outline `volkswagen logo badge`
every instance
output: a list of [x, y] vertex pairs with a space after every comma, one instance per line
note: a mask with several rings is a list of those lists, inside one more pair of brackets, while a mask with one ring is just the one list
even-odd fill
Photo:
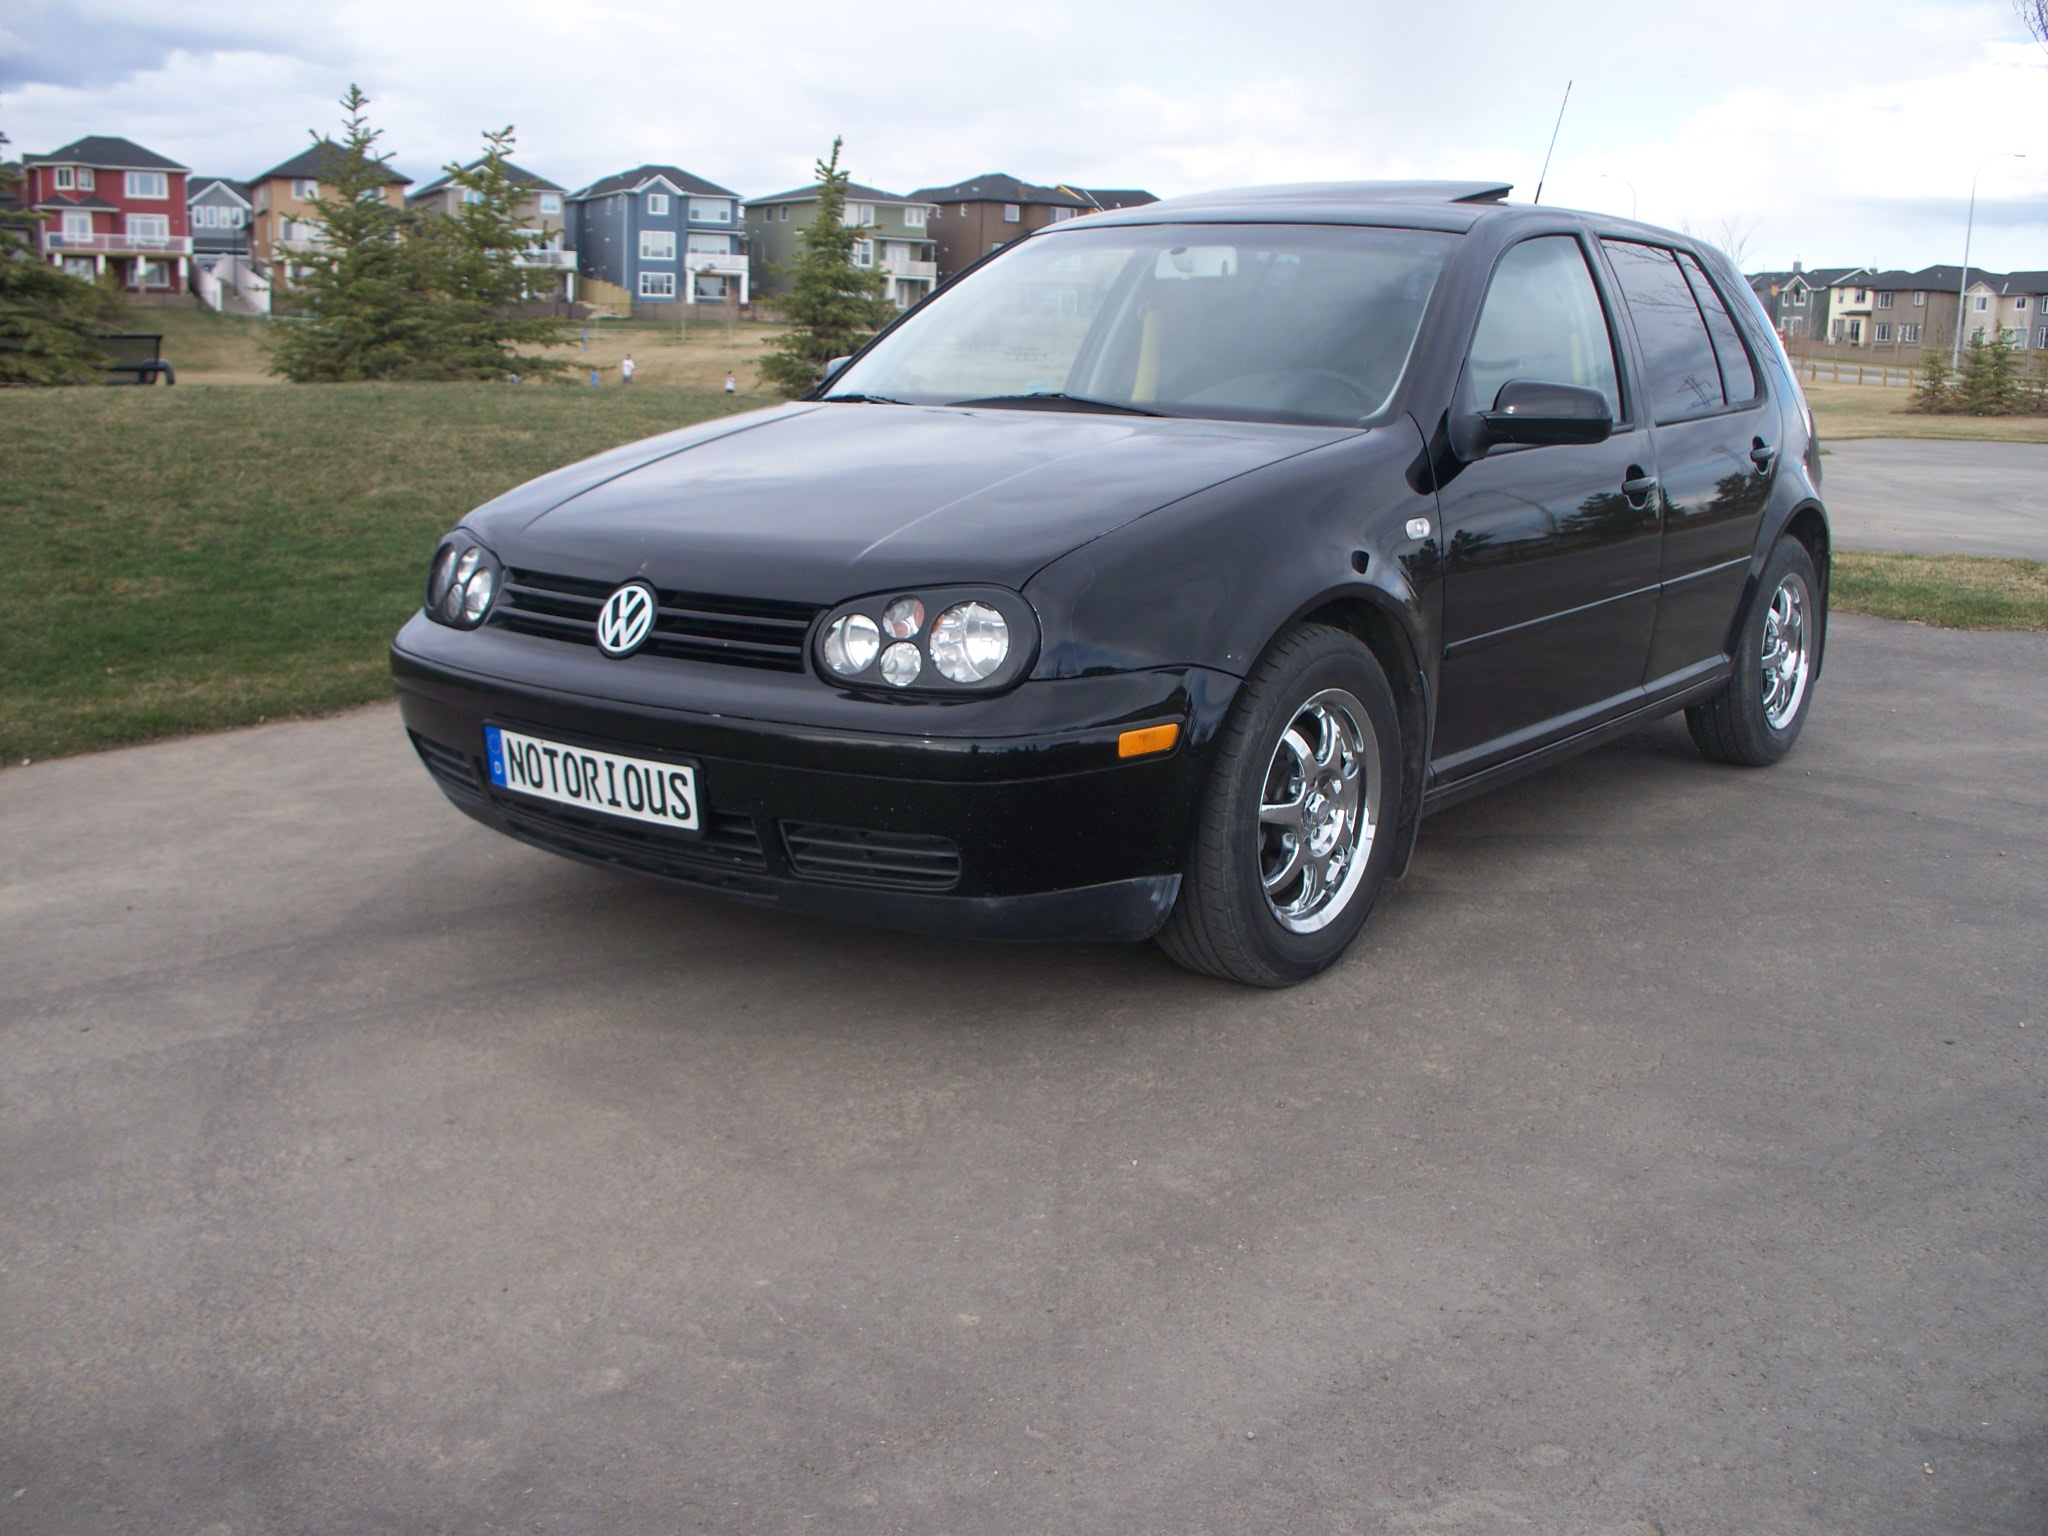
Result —
[[654, 589], [646, 583], [634, 582], [620, 587], [607, 598], [598, 615], [596, 629], [597, 645], [606, 655], [616, 658], [628, 657], [642, 646], [651, 632], [658, 605]]

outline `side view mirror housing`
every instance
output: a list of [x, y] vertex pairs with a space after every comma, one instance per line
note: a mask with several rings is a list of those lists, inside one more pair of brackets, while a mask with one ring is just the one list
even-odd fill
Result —
[[851, 355], [834, 358], [828, 361], [824, 369], [824, 379], [828, 381], [839, 373], [851, 360]]
[[1614, 423], [1605, 397], [1597, 390], [1564, 384], [1514, 378], [1501, 386], [1492, 409], [1479, 414], [1484, 446], [1503, 445], [1599, 444], [1611, 435]]

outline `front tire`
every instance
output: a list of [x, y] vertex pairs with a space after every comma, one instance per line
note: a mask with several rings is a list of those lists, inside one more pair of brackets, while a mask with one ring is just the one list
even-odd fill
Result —
[[1392, 690], [1372, 653], [1343, 630], [1308, 624], [1278, 643], [1248, 679], [1218, 743], [1178, 900], [1156, 941], [1173, 960], [1190, 969], [1266, 988], [1293, 985], [1327, 968], [1344, 952], [1368, 916], [1391, 863], [1402, 790], [1399, 725]]
[[1808, 551], [1795, 538], [1783, 537], [1768, 557], [1754, 604], [1738, 636], [1733, 674], [1723, 691], [1685, 711], [1688, 729], [1700, 751], [1714, 761], [1743, 766], [1766, 766], [1784, 758], [1798, 738], [1811, 702], [1813, 677], [1818, 665], [1823, 618], [1818, 577]]

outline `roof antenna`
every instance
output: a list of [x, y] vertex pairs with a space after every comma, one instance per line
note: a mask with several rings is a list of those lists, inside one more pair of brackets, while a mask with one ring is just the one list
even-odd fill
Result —
[[1552, 157], [1573, 82], [1569, 79], [1543, 166], [1533, 203], [1540, 204], [1543, 186], [1547, 178], [1547, 171]]

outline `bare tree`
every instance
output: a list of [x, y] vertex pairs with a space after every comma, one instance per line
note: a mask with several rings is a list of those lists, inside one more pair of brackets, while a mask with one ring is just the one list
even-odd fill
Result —
[[1727, 255], [1739, 270], [1743, 269], [1747, 252], [1758, 227], [1755, 221], [1746, 222], [1735, 216], [1724, 216], [1717, 220], [1711, 232], [1696, 228], [1690, 219], [1681, 220], [1680, 233], [1720, 248]]
[[2015, 7], [2021, 19], [2033, 36], [2044, 45], [2048, 47], [2048, 0], [2015, 0]]

